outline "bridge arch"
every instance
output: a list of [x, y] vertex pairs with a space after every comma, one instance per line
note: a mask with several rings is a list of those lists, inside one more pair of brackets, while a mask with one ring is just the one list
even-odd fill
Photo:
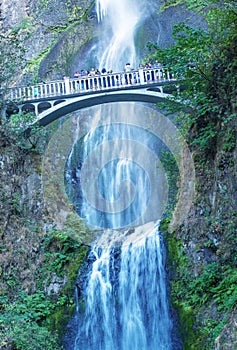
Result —
[[35, 110], [35, 106], [33, 104], [29, 103], [28, 103], [23, 106], [22, 107], [22, 112], [25, 113], [23, 112], [27, 113], [32, 112], [33, 114]]
[[64, 99], [59, 99], [61, 100], [57, 100], [52, 104], [55, 106], [61, 103], [67, 101]]
[[38, 113], [41, 113], [46, 110], [52, 107], [51, 103], [46, 101], [42, 101], [44, 102], [41, 102], [37, 105]]
[[64, 101], [61, 100], [53, 105], [52, 107], [46, 110], [39, 115], [35, 122], [38, 122], [40, 126], [45, 126], [49, 124], [63, 116], [81, 109], [88, 108], [93, 106], [98, 105], [114, 102], [137, 102], [156, 103], [164, 101], [169, 95], [164, 93], [157, 89], [144, 89], [134, 90], [123, 90], [107, 92], [103, 93], [80, 96], [71, 98]]

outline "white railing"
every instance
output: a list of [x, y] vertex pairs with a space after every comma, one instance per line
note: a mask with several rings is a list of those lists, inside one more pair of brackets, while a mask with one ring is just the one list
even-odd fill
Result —
[[10, 100], [21, 100], [23, 101], [41, 98], [46, 98], [56, 96], [69, 95], [77, 93], [82, 93], [115, 88], [133, 86], [166, 81], [175, 80], [173, 75], [169, 73], [169, 71], [163, 68], [153, 68], [151, 69], [142, 69], [136, 70], [126, 73], [123, 72], [119, 73], [113, 73], [95, 76], [88, 76], [76, 78], [66, 78], [63, 80], [52, 81], [47, 83], [41, 83], [29, 86], [15, 87], [10, 88]]

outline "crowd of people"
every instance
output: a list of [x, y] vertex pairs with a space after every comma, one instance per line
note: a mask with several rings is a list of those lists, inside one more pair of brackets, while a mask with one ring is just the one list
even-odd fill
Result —
[[[107, 70], [104, 67], [101, 71], [97, 68], [92, 67], [90, 70], [86, 70], [82, 69], [80, 71], [76, 71], [73, 75], [73, 79], [76, 79], [74, 90], [85, 90], [118, 86], [137, 83], [144, 82], [154, 81], [163, 77], [163, 73], [162, 69], [163, 65], [156, 60], [154, 63], [139, 64], [139, 66], [137, 70], [131, 67], [130, 62], [127, 62], [124, 66], [123, 70], [124, 74], [121, 74], [121, 72], [113, 72], [113, 70]], [[63, 79], [67, 81], [70, 77], [64, 76]], [[141, 78], [140, 70], [144, 71]], [[70, 90], [69, 85], [68, 86], [65, 90]], [[154, 69], [158, 71], [154, 72]], [[70, 84], [66, 82], [65, 84]]]
[[[113, 74], [113, 69], [107, 70], [104, 67], [101, 71], [97, 68], [92, 67], [90, 70], [86, 70], [82, 69], [79, 71], [75, 71], [73, 78], [77, 79], [78, 78], [93, 77], [110, 74]], [[149, 62], [144, 65], [140, 63], [138, 69], [144, 69], [144, 70], [157, 68], [160, 69], [164, 66], [156, 60], [154, 63]], [[130, 63], [128, 61], [125, 65], [123, 70], [125, 73], [129, 73], [135, 70], [136, 69], [132, 68]]]

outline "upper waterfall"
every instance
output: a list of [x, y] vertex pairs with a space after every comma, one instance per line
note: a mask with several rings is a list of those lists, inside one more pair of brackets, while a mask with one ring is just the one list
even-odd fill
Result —
[[104, 66], [108, 70], [112, 68], [117, 72], [122, 69], [126, 62], [129, 62], [133, 68], [138, 64], [136, 54], [135, 41], [134, 41], [137, 28], [140, 22], [144, 19], [146, 12], [144, 5], [144, 1], [138, 0], [121, 0], [117, 1], [103, 0], [96, 0], [96, 7], [98, 22], [103, 22], [103, 26], [101, 26], [103, 40], [100, 43], [101, 54], [99, 56], [99, 63], [101, 70]]

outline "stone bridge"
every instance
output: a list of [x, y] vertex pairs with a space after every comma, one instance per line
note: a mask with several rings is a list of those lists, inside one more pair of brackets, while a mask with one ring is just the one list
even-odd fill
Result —
[[56, 81], [23, 87], [14, 87], [10, 89], [8, 98], [12, 101], [8, 108], [10, 113], [17, 113], [32, 112], [37, 116], [36, 120], [41, 126], [45, 126], [64, 115], [80, 109], [111, 102], [132, 101], [156, 103], [168, 97], [173, 90], [178, 88], [179, 83], [167, 70], [155, 68], [153, 69], [141, 69], [127, 73], [122, 72], [91, 77], [90, 76], [73, 79], [67, 78], [63, 80]]

